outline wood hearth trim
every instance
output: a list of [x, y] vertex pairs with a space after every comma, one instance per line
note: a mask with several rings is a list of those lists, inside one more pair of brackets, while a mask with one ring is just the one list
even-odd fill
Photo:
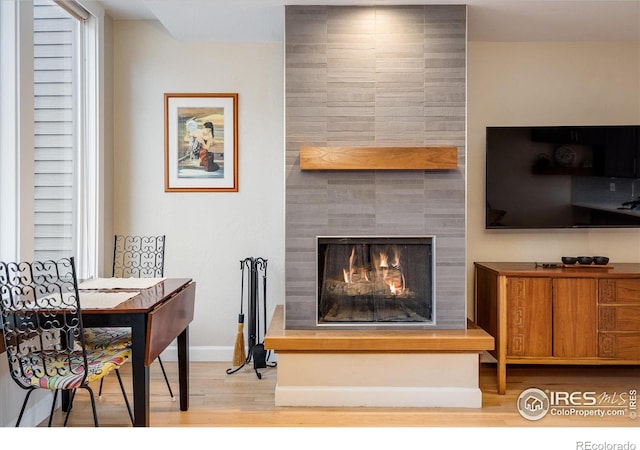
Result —
[[332, 147], [323, 147], [305, 146], [300, 148], [300, 170], [307, 170], [453, 170], [458, 168], [457, 147], [344, 147], [340, 146]]
[[404, 353], [421, 352], [482, 352], [494, 349], [494, 338], [472, 322], [468, 322], [467, 329], [461, 330], [343, 330], [329, 329], [297, 330], [288, 330], [284, 328], [284, 310], [283, 305], [277, 305], [264, 341], [265, 348], [279, 352], [400, 352]]

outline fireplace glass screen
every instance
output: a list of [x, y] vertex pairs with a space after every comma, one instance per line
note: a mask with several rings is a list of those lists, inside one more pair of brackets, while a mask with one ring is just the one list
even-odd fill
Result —
[[432, 322], [433, 306], [433, 237], [318, 237], [318, 324], [330, 325], [359, 324], [410, 324]]

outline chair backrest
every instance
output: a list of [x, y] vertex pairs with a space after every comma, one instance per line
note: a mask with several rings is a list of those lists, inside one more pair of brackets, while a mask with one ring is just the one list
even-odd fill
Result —
[[155, 236], [117, 235], [114, 238], [114, 247], [112, 271], [112, 277], [126, 278], [130, 277], [143, 278], [163, 277], [164, 269], [165, 235]]
[[56, 381], [69, 375], [76, 375], [84, 380], [87, 373], [87, 356], [84, 348], [83, 327], [74, 260], [70, 258], [57, 261], [11, 262], [0, 262], [0, 315], [11, 376], [24, 389], [37, 387], [52, 388], [64, 388], [64, 386], [55, 386]]

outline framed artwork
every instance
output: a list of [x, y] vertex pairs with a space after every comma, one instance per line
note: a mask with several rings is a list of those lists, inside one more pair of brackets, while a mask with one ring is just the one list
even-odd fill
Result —
[[165, 109], [165, 192], [238, 192], [238, 93], [206, 94], [169, 93], [164, 95]]

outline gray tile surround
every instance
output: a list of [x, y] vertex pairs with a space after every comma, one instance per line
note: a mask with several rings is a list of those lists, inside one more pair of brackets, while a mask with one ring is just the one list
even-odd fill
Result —
[[[466, 9], [465, 5], [357, 7], [345, 6], [285, 6], [286, 46], [286, 279], [285, 326], [289, 329], [316, 329], [316, 236], [381, 236], [436, 235], [436, 323], [420, 328], [459, 329], [466, 327], [465, 250], [465, 215]], [[303, 145], [332, 146], [406, 146], [445, 145], [458, 147], [458, 169], [453, 171], [335, 171], [301, 172], [299, 168], [299, 148]]]

